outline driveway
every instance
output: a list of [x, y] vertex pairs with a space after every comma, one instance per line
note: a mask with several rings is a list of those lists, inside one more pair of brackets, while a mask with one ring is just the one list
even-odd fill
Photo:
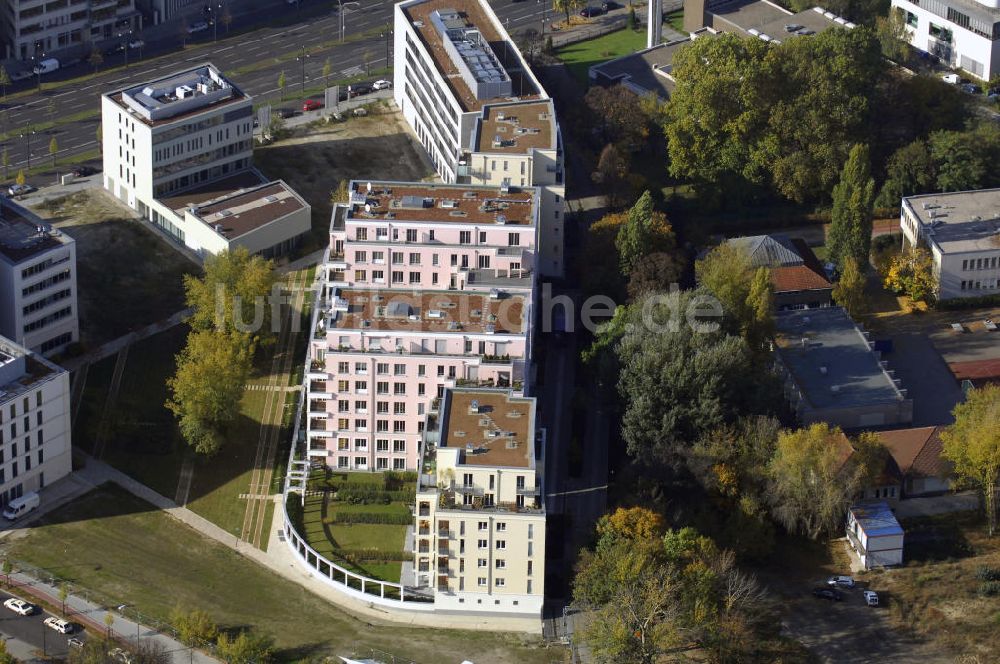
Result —
[[911, 331], [892, 335], [894, 349], [892, 353], [883, 357], [901, 381], [901, 386], [913, 400], [913, 426], [945, 425], [954, 421], [950, 411], [963, 398], [960, 386], [925, 333]]

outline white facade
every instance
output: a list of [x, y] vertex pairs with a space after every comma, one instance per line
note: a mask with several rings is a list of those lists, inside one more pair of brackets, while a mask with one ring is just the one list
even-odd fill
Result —
[[62, 2], [53, 2], [45, 0], [6, 0], [3, 5], [4, 11], [3, 22], [6, 47], [6, 57], [24, 60], [43, 57], [59, 50], [112, 39], [121, 33], [140, 30], [142, 25], [141, 15], [135, 6], [134, 0], [70, 0]]
[[927, 247], [933, 258], [937, 300], [943, 300], [1000, 294], [1000, 189], [920, 195], [904, 198], [902, 202], [900, 224], [906, 244], [910, 247]]
[[535, 401], [499, 390], [448, 389], [443, 397], [440, 412], [429, 416], [416, 501], [414, 567], [416, 585], [434, 590], [435, 609], [524, 615], [540, 618], [544, 600], [545, 516], [541, 461], [546, 436], [535, 428]]
[[4, 505], [27, 492], [36, 491], [67, 475], [71, 470], [70, 399], [69, 373], [41, 357], [0, 336], [0, 407], [0, 430], [2, 434], [0, 469], [0, 504]]
[[[564, 160], [561, 136], [551, 101], [488, 3], [477, 0], [409, 0], [395, 6], [394, 99], [441, 177], [447, 183], [500, 184], [543, 187], [538, 268], [541, 275], [559, 277], [564, 274], [563, 231], [565, 208]], [[454, 55], [437, 27], [442, 17], [465, 34], [482, 35], [491, 45], [497, 68], [490, 77], [503, 81], [488, 87], [469, 78], [460, 56]], [[490, 113], [502, 112], [509, 104], [513, 114], [519, 101], [531, 106], [531, 115], [524, 114], [518, 136], [507, 135], [510, 145], [494, 146], [491, 141]], [[507, 162], [508, 170], [486, 169], [483, 164]], [[502, 42], [502, 52], [494, 47]], [[545, 140], [529, 140], [532, 135]]]
[[847, 531], [848, 540], [855, 552], [860, 558], [865, 569], [901, 565], [903, 561], [904, 533], [886, 502], [856, 505], [849, 510], [847, 522]]
[[961, 69], [982, 80], [989, 80], [1000, 71], [1000, 3], [996, 0], [920, 0], [919, 4], [910, 0], [892, 0], [892, 7], [902, 10], [911, 45], [920, 50], [936, 56], [944, 63], [952, 67]]
[[58, 231], [29, 211], [5, 198], [0, 198], [0, 333], [34, 352], [49, 355], [61, 352], [67, 345], [79, 340], [75, 240]]
[[310, 207], [282, 182], [279, 197], [294, 199], [296, 215], [289, 207], [273, 206], [273, 215], [264, 219], [259, 214], [267, 201], [257, 201], [255, 221], [250, 224], [235, 211], [224, 220], [208, 223], [199, 212], [203, 206], [216, 206], [226, 198], [237, 197], [245, 210], [253, 204], [245, 200], [247, 192], [272, 186], [252, 168], [253, 130], [253, 101], [209, 63], [153, 81], [102, 95], [104, 186], [113, 195], [180, 242], [198, 253], [213, 253], [239, 245], [268, 256], [284, 253], [309, 229]]

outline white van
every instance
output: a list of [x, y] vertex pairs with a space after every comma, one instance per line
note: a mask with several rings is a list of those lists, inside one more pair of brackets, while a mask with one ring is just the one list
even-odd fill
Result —
[[18, 498], [11, 500], [6, 508], [3, 512], [3, 517], [11, 521], [15, 520], [23, 516], [37, 508], [40, 504], [40, 496], [35, 492], [29, 492]]
[[60, 68], [60, 63], [58, 59], [54, 58], [49, 58], [39, 61], [38, 63], [33, 69], [33, 73], [37, 75], [45, 74], [53, 72]]

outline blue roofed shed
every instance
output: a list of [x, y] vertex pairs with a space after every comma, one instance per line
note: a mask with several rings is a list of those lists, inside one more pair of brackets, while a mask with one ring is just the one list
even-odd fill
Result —
[[846, 527], [848, 539], [854, 551], [858, 554], [865, 569], [903, 564], [904, 532], [886, 501], [856, 505], [850, 508]]

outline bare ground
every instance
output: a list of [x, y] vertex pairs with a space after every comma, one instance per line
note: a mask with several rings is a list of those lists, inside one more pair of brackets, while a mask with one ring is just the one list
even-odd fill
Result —
[[184, 307], [183, 275], [196, 273], [200, 269], [161, 238], [138, 222], [131, 213], [98, 188], [71, 194], [39, 204], [34, 210], [76, 241], [78, 288], [81, 342], [85, 348], [91, 348], [141, 327], [168, 317]]

